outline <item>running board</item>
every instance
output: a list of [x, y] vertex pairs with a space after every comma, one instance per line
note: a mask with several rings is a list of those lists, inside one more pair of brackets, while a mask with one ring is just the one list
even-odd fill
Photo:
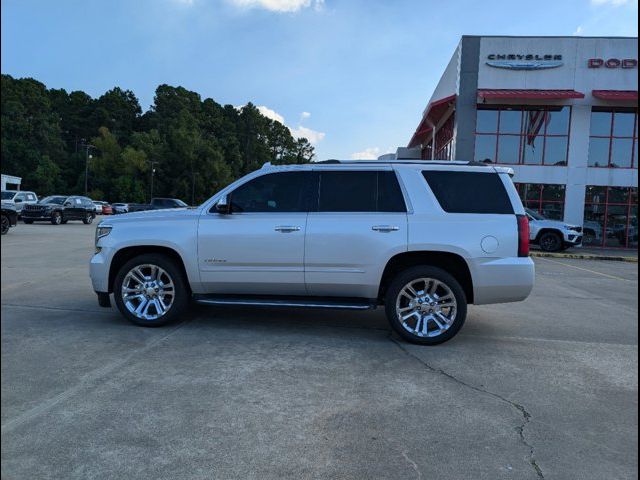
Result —
[[376, 309], [376, 303], [372, 300], [362, 299], [326, 297], [268, 297], [246, 296], [214, 295], [194, 295], [194, 299], [197, 303], [207, 305], [227, 305], [273, 307], [283, 307], [329, 309], [364, 310]]

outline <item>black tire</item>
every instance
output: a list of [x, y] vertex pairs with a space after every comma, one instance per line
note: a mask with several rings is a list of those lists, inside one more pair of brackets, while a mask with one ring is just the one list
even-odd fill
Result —
[[34, 220], [27, 219], [23, 219], [23, 221], [25, 224], [29, 224], [29, 225], [34, 223]]
[[[425, 265], [410, 268], [399, 273], [393, 278], [385, 295], [385, 310], [387, 318], [392, 328], [404, 339], [412, 343], [424, 345], [436, 345], [447, 341], [454, 337], [462, 327], [466, 319], [468, 307], [466, 294], [458, 281], [449, 273], [439, 268]], [[433, 279], [443, 283], [451, 292], [454, 296], [457, 304], [457, 309], [454, 320], [448, 328], [438, 335], [433, 337], [425, 337], [408, 331], [403, 325], [401, 320], [396, 312], [396, 301], [403, 288], [411, 282], [422, 278]]]
[[[188, 284], [181, 268], [170, 258], [161, 254], [150, 253], [137, 256], [125, 263], [118, 272], [115, 278], [113, 288], [115, 302], [118, 309], [124, 317], [136, 325], [148, 327], [158, 327], [166, 325], [179, 319], [186, 309], [189, 303], [191, 296]], [[135, 267], [147, 264], [156, 265], [167, 272], [173, 282], [174, 286], [175, 296], [171, 305], [164, 315], [156, 319], [150, 320], [140, 318], [132, 313], [127, 307], [124, 302], [121, 294], [123, 283], [127, 274]]]
[[1, 217], [1, 234], [4, 235], [8, 233], [10, 228], [10, 221], [8, 216], [3, 214]]
[[560, 252], [562, 249], [564, 244], [563, 239], [560, 234], [553, 232], [545, 232], [540, 238], [538, 243], [539, 243], [541, 249], [546, 252]]
[[51, 217], [51, 224], [56, 225], [60, 225], [62, 222], [62, 216], [60, 212], [53, 212], [52, 216]]
[[85, 214], [87, 215], [83, 218], [82, 222], [87, 225], [92, 223], [94, 218], [92, 214]]

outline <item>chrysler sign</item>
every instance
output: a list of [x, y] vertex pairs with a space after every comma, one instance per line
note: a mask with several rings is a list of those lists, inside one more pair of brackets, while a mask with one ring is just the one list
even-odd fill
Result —
[[537, 70], [555, 68], [563, 66], [562, 55], [556, 54], [547, 54], [543, 55], [535, 54], [489, 54], [486, 63], [490, 67], [514, 70]]

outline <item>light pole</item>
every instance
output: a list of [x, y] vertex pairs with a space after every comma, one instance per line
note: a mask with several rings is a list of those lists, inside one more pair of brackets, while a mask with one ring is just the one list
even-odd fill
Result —
[[151, 183], [150, 202], [153, 197], [154, 178], [155, 172], [155, 165], [159, 162], [155, 161], [150, 161], [151, 165]]
[[88, 194], [88, 167], [89, 161], [92, 157], [93, 156], [89, 154], [89, 152], [91, 148], [95, 149], [98, 148], [90, 144], [86, 144], [84, 145], [86, 153], [85, 174], [85, 196], [89, 195]]

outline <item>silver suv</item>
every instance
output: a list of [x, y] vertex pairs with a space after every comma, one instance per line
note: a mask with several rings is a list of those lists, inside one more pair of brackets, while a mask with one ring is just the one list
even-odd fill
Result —
[[192, 299], [201, 304], [279, 306], [318, 308], [367, 309], [383, 306], [393, 329], [410, 342], [435, 345], [454, 337], [465, 321], [468, 303], [475, 305], [523, 301], [530, 294], [534, 281], [534, 265], [529, 256], [529, 222], [510, 176], [510, 169], [459, 162], [328, 162], [303, 165], [265, 167], [231, 184], [198, 207], [129, 213], [99, 223], [96, 233], [96, 252], [90, 263], [91, 278], [101, 306], [110, 307], [110, 293], [122, 315], [140, 326], [160, 326], [179, 318]]

